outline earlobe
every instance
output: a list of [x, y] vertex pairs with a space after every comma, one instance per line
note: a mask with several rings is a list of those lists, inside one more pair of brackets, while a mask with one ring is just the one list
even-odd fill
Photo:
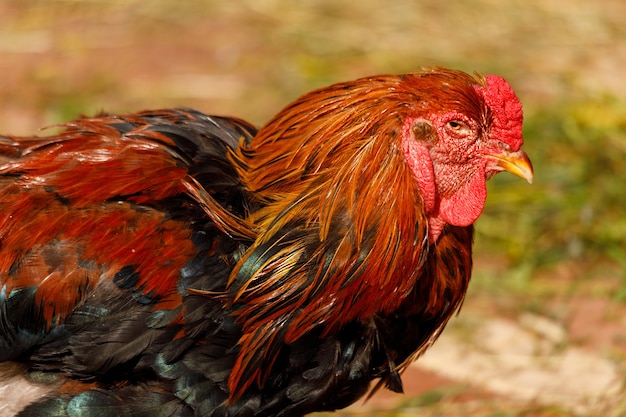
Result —
[[416, 141], [424, 142], [426, 143], [433, 144], [437, 143], [438, 137], [435, 129], [431, 123], [425, 119], [421, 118], [413, 120], [411, 127], [411, 131]]

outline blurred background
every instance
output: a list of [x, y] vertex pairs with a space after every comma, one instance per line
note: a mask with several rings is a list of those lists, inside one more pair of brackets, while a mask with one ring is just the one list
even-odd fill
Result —
[[445, 66], [473, 72], [501, 74], [513, 85], [525, 107], [525, 148], [535, 165], [535, 183], [531, 186], [510, 175], [500, 175], [491, 181], [487, 208], [477, 224], [474, 278], [463, 309], [433, 348], [404, 375], [406, 396], [383, 392], [340, 413], [345, 416], [614, 417], [626, 415], [624, 388], [626, 373], [626, 78], [626, 2], [619, 0], [476, 0], [456, 1], [426, 0], [305, 0], [294, 2], [271, 0], [214, 1], [144, 0], [3, 0], [0, 4], [0, 133], [32, 135], [41, 127], [100, 112], [131, 112], [158, 107], [189, 106], [212, 114], [235, 115], [259, 125], [305, 91], [335, 82], [373, 74], [407, 72], [430, 66]]

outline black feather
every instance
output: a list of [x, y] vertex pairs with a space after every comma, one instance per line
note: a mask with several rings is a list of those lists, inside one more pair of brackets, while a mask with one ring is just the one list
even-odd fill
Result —
[[[257, 245], [229, 287], [231, 271], [253, 243], [246, 234], [233, 238], [213, 221], [202, 202], [185, 192], [145, 203], [132, 203], [137, 216], [158, 214], [183, 226], [194, 249], [176, 275], [176, 285], [169, 293], [156, 295], [141, 287], [145, 271], [137, 264], [120, 263], [113, 266], [93, 259], [83, 259], [79, 249], [76, 261], [98, 277], [96, 286], [81, 288], [86, 294], [62, 323], [47, 323], [36, 300], [36, 287], [0, 291], [0, 360], [19, 360], [28, 368], [33, 381], [67, 383], [71, 389], [56, 392], [24, 408], [19, 417], [111, 417], [115, 416], [150, 417], [198, 416], [211, 417], [296, 417], [317, 411], [345, 408], [367, 392], [373, 379], [381, 378], [391, 390], [402, 390], [397, 367], [428, 341], [450, 309], [434, 314], [416, 307], [409, 296], [399, 312], [362, 321], [355, 320], [329, 333], [318, 325], [291, 343], [285, 343], [286, 327], [279, 323], [268, 324], [279, 329], [270, 336], [267, 328], [259, 325], [257, 339], [264, 342], [243, 374], [245, 379], [261, 368], [261, 377], [234, 401], [229, 401], [228, 381], [241, 349], [240, 307], [232, 298], [249, 282], [258, 266], [282, 250], [281, 241], [310, 239], [294, 268], [306, 268], [319, 239], [301, 231], [302, 224], [289, 224], [277, 232], [278, 240]], [[249, 143], [257, 129], [239, 120], [205, 115], [189, 108], [146, 112], [130, 117], [108, 117], [108, 126], [128, 140], [145, 140], [181, 167], [223, 211], [240, 220], [262, 203], [251, 198], [244, 189], [232, 161], [231, 151], [242, 143]], [[13, 142], [0, 140], [0, 159], [22, 158], [22, 152]], [[357, 276], [370, 248], [364, 245], [354, 268], [348, 275]], [[276, 304], [255, 312], [263, 319], [269, 318], [285, 305]], [[315, 259], [327, 274], [333, 274], [330, 257]], [[137, 195], [124, 195], [102, 202], [108, 204], [131, 201]], [[340, 243], [335, 232], [325, 243], [335, 249]], [[68, 200], [65, 208], [75, 215], [83, 213]], [[268, 287], [267, 291], [281, 291], [280, 279]], [[12, 182], [19, 174], [10, 172], [1, 178]], [[313, 283], [304, 279], [295, 286], [306, 288]], [[3, 272], [16, 273], [21, 266], [17, 264]], [[459, 255], [446, 255], [454, 265]], [[470, 271], [450, 271], [466, 275]], [[266, 367], [269, 357], [274, 366]], [[309, 291], [313, 298], [317, 289]]]

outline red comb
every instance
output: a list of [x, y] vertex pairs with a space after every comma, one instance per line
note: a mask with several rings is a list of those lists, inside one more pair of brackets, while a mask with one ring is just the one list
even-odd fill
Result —
[[512, 88], [502, 77], [495, 75], [490, 75], [485, 78], [486, 83], [486, 87], [479, 86], [475, 86], [476, 91], [483, 96], [485, 102], [492, 112], [494, 117], [494, 123], [493, 128], [495, 133], [499, 139], [507, 144], [515, 151], [519, 149], [523, 143], [522, 132], [522, 126], [523, 118], [522, 105]]

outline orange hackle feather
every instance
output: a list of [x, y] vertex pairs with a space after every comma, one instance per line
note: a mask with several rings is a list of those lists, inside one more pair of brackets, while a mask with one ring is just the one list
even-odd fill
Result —
[[[286, 108], [261, 129], [255, 138], [237, 148], [235, 158], [242, 181], [261, 208], [251, 213], [249, 218], [258, 228], [258, 238], [234, 269], [230, 281], [237, 317], [243, 328], [241, 351], [230, 379], [232, 398], [236, 398], [254, 382], [261, 386], [276, 352], [271, 349], [277, 338], [288, 344], [320, 325], [325, 336], [354, 320], [366, 321], [395, 310], [409, 299], [425, 311], [452, 313], [459, 306], [469, 278], [468, 259], [461, 260], [463, 274], [425, 273], [424, 263], [429, 255], [427, 211], [418, 185], [403, 156], [401, 139], [404, 120], [445, 110], [468, 113], [470, 117], [481, 118], [484, 108], [473, 94], [472, 85], [482, 85], [483, 81], [459, 72], [434, 71], [430, 73], [373, 77], [339, 84], [309, 93]], [[453, 242], [463, 247], [471, 247], [471, 233], [461, 242]], [[450, 307], [449, 293], [458, 294]], [[444, 247], [449, 238], [442, 238]]]

